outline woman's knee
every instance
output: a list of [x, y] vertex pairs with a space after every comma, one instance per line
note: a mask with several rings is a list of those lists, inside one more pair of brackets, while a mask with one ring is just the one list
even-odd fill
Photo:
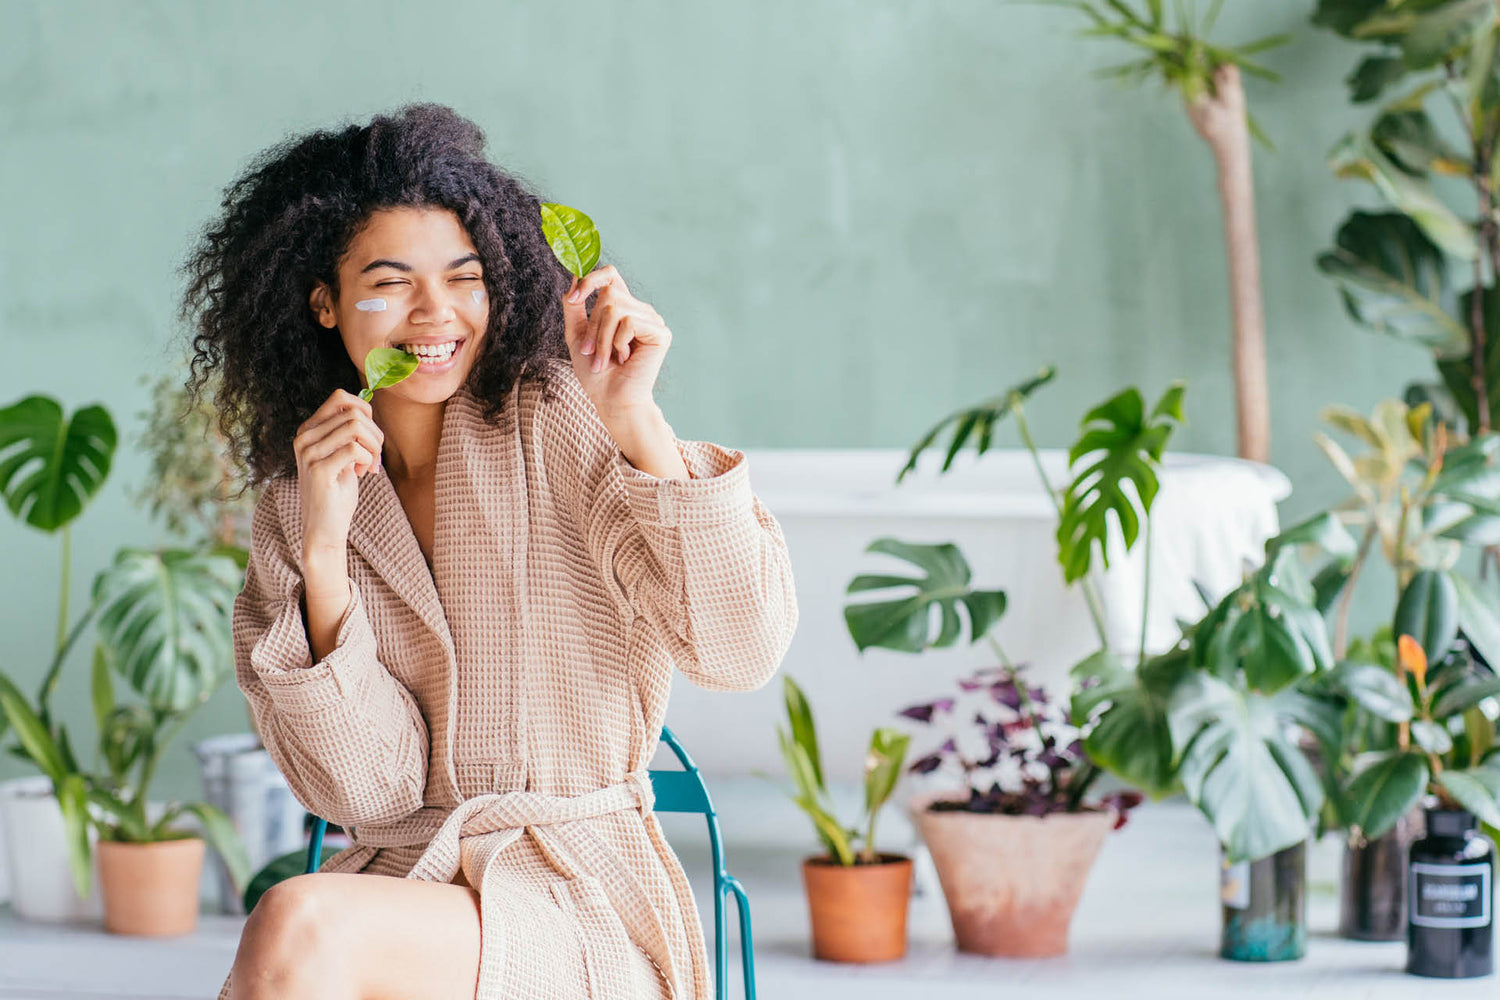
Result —
[[257, 988], [275, 989], [282, 996], [295, 995], [297, 984], [327, 984], [342, 978], [341, 958], [347, 951], [338, 946], [339, 916], [335, 899], [339, 887], [322, 874], [298, 875], [270, 887], [247, 918], [234, 964], [235, 992], [239, 997], [242, 980], [248, 995], [255, 995]]

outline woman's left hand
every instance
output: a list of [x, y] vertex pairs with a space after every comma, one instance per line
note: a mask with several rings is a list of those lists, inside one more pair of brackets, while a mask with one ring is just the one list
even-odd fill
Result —
[[[661, 316], [648, 304], [634, 297], [613, 265], [605, 265], [574, 281], [563, 298], [565, 336], [576, 376], [602, 416], [621, 415], [654, 405], [653, 388], [672, 337]], [[590, 313], [584, 302], [597, 289], [599, 293]]]

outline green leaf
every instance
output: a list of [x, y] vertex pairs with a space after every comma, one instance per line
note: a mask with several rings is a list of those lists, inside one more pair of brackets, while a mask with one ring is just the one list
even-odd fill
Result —
[[1367, 840], [1377, 839], [1394, 827], [1396, 823], [1420, 801], [1429, 779], [1427, 759], [1420, 754], [1400, 751], [1382, 756], [1360, 771], [1349, 785], [1345, 796], [1349, 813], [1346, 818], [1352, 833]]
[[928, 430], [911, 449], [906, 462], [895, 479], [898, 484], [916, 468], [919, 456], [934, 444], [943, 431], [950, 426], [955, 430], [949, 442], [941, 472], [948, 472], [955, 457], [964, 447], [973, 442], [976, 454], [983, 455], [990, 446], [994, 426], [1021, 406], [1032, 394], [1055, 378], [1056, 369], [1047, 365], [1036, 375], [1010, 388], [1003, 393], [974, 407], [960, 410], [948, 415]]
[[1180, 747], [1179, 772], [1187, 798], [1210, 820], [1230, 861], [1264, 858], [1307, 838], [1312, 820], [1322, 808], [1324, 795], [1320, 780], [1299, 749], [1286, 736], [1287, 721], [1274, 698], [1240, 691], [1212, 675], [1194, 672], [1179, 685], [1172, 698], [1169, 719], [1174, 746]]
[[0, 674], [0, 707], [30, 760], [57, 786], [65, 779], [69, 770], [58, 745], [39, 717], [26, 702], [21, 693], [8, 678]]
[[1500, 677], [1491, 676], [1486, 678], [1469, 680], [1445, 689], [1438, 698], [1431, 711], [1433, 718], [1441, 720], [1460, 714], [1487, 698], [1500, 697]]
[[1345, 81], [1350, 90], [1350, 100], [1356, 104], [1373, 100], [1404, 78], [1408, 71], [1400, 57], [1378, 55], [1366, 57]]
[[1107, 547], [1111, 518], [1117, 526], [1127, 551], [1135, 544], [1142, 517], [1148, 517], [1159, 485], [1156, 472], [1172, 430], [1181, 422], [1182, 385], [1174, 383], [1147, 417], [1142, 395], [1134, 388], [1127, 389], [1090, 410], [1082, 420], [1081, 435], [1069, 451], [1070, 466], [1077, 466], [1085, 456], [1094, 456], [1067, 487], [1056, 534], [1059, 560], [1069, 584], [1088, 574], [1096, 550], [1103, 565], [1108, 566]]
[[1474, 168], [1466, 155], [1449, 144], [1436, 129], [1423, 108], [1412, 108], [1386, 112], [1379, 117], [1372, 128], [1371, 139], [1384, 153], [1409, 174], [1424, 175], [1431, 173], [1468, 178]]
[[1346, 310], [1352, 319], [1376, 331], [1447, 355], [1462, 352], [1469, 344], [1469, 329], [1455, 313], [1458, 305], [1446, 277], [1446, 263], [1441, 250], [1408, 216], [1398, 213], [1371, 213], [1356, 211], [1339, 227], [1334, 249], [1318, 257], [1318, 269], [1339, 283]]
[[1322, 617], [1312, 605], [1313, 595], [1304, 600], [1291, 590], [1302, 590], [1305, 585], [1293, 579], [1290, 566], [1279, 560], [1221, 601], [1223, 626], [1194, 640], [1196, 657], [1218, 677], [1227, 678], [1241, 670], [1249, 687], [1267, 694], [1276, 692], [1299, 678], [1330, 666], [1333, 659]]
[[[980, 641], [1004, 613], [1007, 598], [1003, 591], [972, 590], [967, 586], [972, 575], [966, 560], [954, 544], [917, 545], [884, 536], [870, 543], [864, 551], [891, 555], [909, 562], [926, 574], [918, 578], [889, 575], [859, 575], [849, 582], [847, 594], [898, 587], [913, 587], [913, 593], [902, 599], [846, 604], [844, 610], [846, 625], [859, 650], [874, 647], [917, 653], [929, 648], [953, 646], [963, 631], [957, 607], [962, 602], [968, 613], [972, 643]], [[932, 636], [931, 611], [935, 606], [939, 610], [940, 632]]]
[[1158, 799], [1177, 792], [1178, 786], [1171, 735], [1167, 719], [1167, 707], [1172, 690], [1185, 665], [1185, 656], [1170, 653], [1157, 660], [1148, 661], [1138, 672], [1126, 669], [1111, 652], [1102, 649], [1075, 666], [1071, 672], [1075, 683], [1070, 712], [1075, 725], [1085, 730], [1084, 747], [1089, 759], [1112, 775]]
[[[247, 914], [252, 912], [261, 897], [273, 886], [305, 872], [307, 853], [303, 848], [279, 856], [269, 862], [251, 878], [242, 897], [243, 909]], [[320, 852], [319, 867], [341, 849], [326, 845]]]
[[[878, 728], [873, 731], [864, 769], [865, 810], [867, 815], [873, 817], [883, 806], [895, 789], [910, 742], [910, 736], [892, 728]], [[870, 843], [867, 847], [873, 849], [874, 845]]]
[[106, 726], [106, 721], [114, 709], [115, 701], [110, 675], [110, 667], [106, 649], [101, 643], [96, 643], [93, 657], [91, 679], [91, 702], [97, 729], [101, 734]]
[[[1486, 334], [1483, 364], [1491, 426], [1500, 426], [1500, 345], [1500, 290], [1492, 287], [1484, 289], [1481, 308]], [[1437, 367], [1443, 382], [1461, 411], [1469, 428], [1478, 428], [1477, 399], [1472, 385], [1473, 361], [1471, 352], [1466, 349], [1463, 353], [1437, 357]], [[1471, 314], [1473, 291], [1460, 294], [1457, 315], [1468, 318]]]
[[395, 348], [373, 348], [366, 355], [364, 364], [366, 384], [357, 395], [367, 401], [372, 399], [375, 391], [392, 386], [404, 380], [416, 371], [420, 364], [420, 356]]
[[76, 773], [67, 775], [54, 786], [63, 818], [68, 850], [69, 863], [76, 891], [80, 899], [88, 897], [92, 879], [92, 854], [88, 834], [91, 821], [87, 811], [88, 795], [84, 777]]
[[542, 203], [540, 207], [541, 225], [544, 236], [560, 263], [577, 278], [582, 278], [593, 270], [599, 259], [601, 248], [600, 236], [591, 218], [579, 210], [557, 203]]
[[1313, 24], [1328, 28], [1348, 38], [1354, 38], [1356, 29], [1367, 20], [1387, 7], [1387, 0], [1318, 0], [1317, 7], [1311, 19]]
[[1454, 586], [1458, 601], [1458, 613], [1459, 623], [1466, 637], [1487, 663], [1500, 667], [1500, 620], [1490, 600], [1479, 592], [1459, 574], [1450, 574], [1450, 579]]
[[244, 846], [230, 819], [219, 809], [207, 803], [188, 803], [181, 807], [184, 811], [192, 813], [199, 819], [207, 840], [219, 853], [224, 860], [236, 890], [243, 893], [251, 875], [250, 862]]
[[1411, 738], [1424, 750], [1438, 756], [1443, 756], [1453, 749], [1452, 737], [1444, 726], [1436, 722], [1424, 719], [1416, 719], [1410, 724]]
[[1458, 634], [1458, 596], [1451, 575], [1443, 571], [1421, 570], [1415, 574], [1402, 592], [1395, 614], [1392, 631], [1395, 636], [1410, 635], [1422, 646], [1429, 663], [1435, 663], [1446, 656]]
[[1493, 791], [1482, 781], [1471, 772], [1450, 769], [1440, 772], [1436, 777], [1437, 783], [1463, 808], [1472, 813], [1488, 826], [1500, 826], [1500, 806]]
[[115, 830], [111, 832], [112, 839], [135, 843], [144, 843], [149, 841], [148, 828], [145, 823], [143, 805], [132, 805], [126, 803], [116, 795], [102, 788], [94, 787], [88, 791], [88, 800], [98, 806], [105, 816], [114, 821]]
[[1448, 253], [1465, 261], [1472, 261], [1478, 254], [1478, 246], [1473, 229], [1455, 214], [1436, 194], [1428, 183], [1404, 172], [1376, 147], [1368, 136], [1351, 133], [1338, 143], [1330, 155], [1330, 165], [1339, 177], [1362, 179], [1373, 183], [1394, 207], [1411, 218], [1434, 243]]
[[93, 596], [99, 615], [97, 626], [102, 640], [114, 654], [113, 669], [155, 708], [176, 713], [203, 702], [234, 670], [230, 625], [233, 603], [243, 584], [243, 575], [232, 559], [195, 550], [173, 549], [150, 550], [126, 547], [117, 552], [114, 562], [94, 579]]
[[83, 407], [65, 421], [61, 404], [49, 397], [33, 394], [0, 411], [0, 491], [12, 513], [28, 525], [50, 533], [72, 522], [101, 488], [109, 472], [117, 441], [116, 428], [107, 410], [98, 405]]
[[809, 762], [813, 781], [812, 789], [820, 793], [825, 791], [820, 752], [812, 710], [803, 692], [790, 675], [783, 675], [784, 702], [790, 726], [792, 740], [804, 751]]
[[1330, 556], [1343, 560], [1352, 560], [1357, 552], [1358, 544], [1339, 518], [1331, 512], [1322, 512], [1282, 531], [1266, 543], [1267, 554], [1269, 559], [1286, 546], [1311, 546]]
[[1357, 663], [1343, 663], [1335, 670], [1334, 679], [1339, 688], [1361, 707], [1375, 716], [1386, 721], [1397, 723], [1411, 720], [1415, 711], [1409, 688], [1383, 666]]

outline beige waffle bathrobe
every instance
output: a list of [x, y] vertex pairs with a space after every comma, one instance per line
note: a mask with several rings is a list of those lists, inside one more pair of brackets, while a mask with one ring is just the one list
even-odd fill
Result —
[[769, 682], [790, 642], [799, 615], [781, 527], [752, 492], [744, 453], [707, 442], [678, 440], [691, 480], [658, 479], [629, 465], [568, 366], [561, 364], [550, 402], [533, 381], [517, 385], [496, 421], [487, 423], [470, 390], [460, 389], [445, 407], [436, 471], [436, 524], [430, 572], [392, 482], [381, 469], [363, 475], [349, 536], [348, 567], [353, 593], [330, 655], [313, 664], [302, 613], [300, 492], [294, 477], [269, 482], [255, 510], [249, 568], [232, 616], [237, 676], [269, 752], [306, 808], [350, 830], [354, 846], [331, 857], [321, 869], [453, 882], [459, 869], [481, 895], [480, 1000], [710, 997], [713, 989], [700, 920], [685, 876], [654, 815], [646, 769], [656, 747], [675, 667], [701, 688], [749, 691]]

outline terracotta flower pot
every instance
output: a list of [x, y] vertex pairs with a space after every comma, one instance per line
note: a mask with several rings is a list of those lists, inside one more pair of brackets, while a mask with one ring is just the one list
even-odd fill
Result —
[[104, 905], [104, 927], [111, 933], [150, 936], [166, 936], [190, 933], [196, 928], [199, 909], [199, 887], [205, 856], [205, 844], [201, 838], [191, 837], [152, 843], [139, 844], [100, 840], [97, 846], [97, 859]]
[[926, 807], [949, 796], [914, 801], [911, 815], [932, 855], [947, 902], [959, 951], [995, 956], [1048, 957], [1066, 953], [1069, 926], [1094, 860], [1117, 819], [1112, 811], [1057, 813], [1042, 817], [975, 813], [957, 810], [932, 811]]
[[811, 920], [814, 958], [827, 961], [861, 963], [885, 962], [901, 958], [906, 952], [908, 904], [912, 877], [911, 859], [897, 854], [879, 854], [879, 863], [844, 866], [824, 855], [804, 859], [802, 867]]

